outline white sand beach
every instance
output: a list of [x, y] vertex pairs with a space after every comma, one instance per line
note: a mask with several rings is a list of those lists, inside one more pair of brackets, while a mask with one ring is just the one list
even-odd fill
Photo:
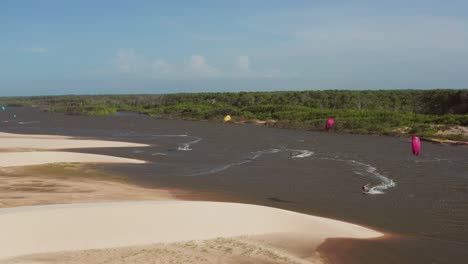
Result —
[[371, 238], [381, 236], [381, 233], [359, 226], [343, 222], [268, 207], [244, 204], [213, 202], [179, 201], [166, 201], [164, 202], [129, 202], [61, 205], [10, 208], [0, 210], [0, 258], [5, 258], [39, 253], [123, 247], [194, 240], [204, 240], [225, 237], [282, 233], [300, 234], [307, 238], [313, 238], [318, 243], [329, 237]]

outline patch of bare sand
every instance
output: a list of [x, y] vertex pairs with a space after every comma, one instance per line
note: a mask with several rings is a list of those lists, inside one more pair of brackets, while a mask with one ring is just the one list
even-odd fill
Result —
[[175, 199], [169, 190], [153, 189], [135, 186], [125, 182], [125, 179], [105, 174], [83, 165], [73, 164], [50, 164], [48, 165], [21, 167], [13, 167], [0, 169], [0, 208], [22, 206], [56, 204], [73, 203], [99, 202], [122, 201], [153, 200], [162, 200]]
[[440, 130], [435, 134], [438, 135], [459, 135], [468, 136], [468, 127], [464, 126], [451, 126], [444, 130]]

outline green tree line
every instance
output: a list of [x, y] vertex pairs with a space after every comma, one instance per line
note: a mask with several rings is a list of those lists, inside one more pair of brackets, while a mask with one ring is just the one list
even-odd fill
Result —
[[[296, 127], [311, 129], [323, 129], [324, 121], [332, 115], [336, 120], [335, 130], [356, 133], [379, 133], [383, 134], [416, 133], [427, 136], [434, 136], [437, 131], [448, 126], [468, 126], [468, 90], [440, 90], [366, 90], [362, 91], [344, 90], [264, 92], [208, 93], [187, 93], [156, 95], [84, 95], [17, 97], [1, 98], [0, 103], [9, 106], [36, 106], [48, 111], [62, 112], [70, 114], [106, 115], [122, 111], [130, 111], [165, 118], [200, 120], [205, 119], [220, 120], [224, 115], [231, 114], [236, 121], [276, 120], [268, 124], [284, 127]], [[448, 137], [466, 140], [466, 135], [449, 135]]]

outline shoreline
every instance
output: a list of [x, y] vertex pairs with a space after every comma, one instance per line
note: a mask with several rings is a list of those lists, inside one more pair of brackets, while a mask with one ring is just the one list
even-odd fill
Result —
[[446, 139], [440, 138], [439, 138], [421, 137], [421, 140], [424, 141], [433, 143], [438, 144], [448, 144], [453, 145], [464, 146], [468, 145], [468, 141], [458, 141]]
[[[7, 171], [26, 172], [20, 159], [43, 156], [48, 158], [41, 164], [56, 163], [60, 156], [44, 155], [51, 151], [34, 151], [32, 152], [1, 152], [0, 155], [12, 156], [0, 165], [0, 195], [4, 197], [11, 196], [11, 201], [17, 201], [0, 210], [0, 222], [7, 221], [0, 228], [6, 228], [0, 241], [0, 258], [15, 258], [19, 256], [19, 260], [11, 259], [4, 263], [22, 263], [21, 256], [32, 254], [60, 254], [52, 252], [74, 250], [61, 257], [81, 253], [75, 250], [93, 250], [101, 248], [111, 248], [116, 255], [139, 246], [160, 243], [176, 243], [194, 240], [209, 244], [221, 237], [242, 244], [241, 236], [255, 237], [250, 243], [254, 243], [263, 250], [284, 254], [289, 258], [297, 260], [302, 259], [284, 249], [279, 248], [275, 240], [284, 241], [276, 236], [266, 239], [263, 235], [282, 233], [291, 233], [285, 237], [294, 240], [291, 235], [297, 232], [309, 235], [309, 244], [300, 246], [310, 254], [314, 261], [318, 261], [314, 249], [330, 237], [351, 237], [365, 239], [371, 237], [381, 237], [383, 233], [359, 225], [331, 219], [303, 214], [276, 208], [249, 204], [175, 200], [171, 190], [149, 189], [124, 183], [116, 183], [111, 180], [73, 179], [73, 176], [60, 179], [54, 176], [28, 175], [20, 177], [4, 176]], [[96, 235], [97, 230], [108, 228], [110, 222], [139, 214], [144, 217], [138, 217], [125, 221], [92, 240], [95, 247], [79, 247], [69, 240], [70, 235], [61, 238], [66, 232], [76, 232], [72, 237], [81, 236], [83, 241], [89, 241], [90, 236]], [[98, 243], [114, 232], [118, 233], [125, 226], [133, 231], [135, 221], [144, 221], [137, 225], [143, 228], [132, 239], [126, 241], [128, 232], [118, 239], [110, 240], [103, 244]], [[27, 135], [8, 134], [8, 138], [14, 137], [19, 146], [29, 139]], [[55, 236], [57, 248], [52, 247], [44, 251], [50, 245], [41, 240], [45, 236], [51, 239], [50, 234]], [[99, 155], [87, 154], [89, 159], [74, 159], [75, 162], [90, 162]], [[60, 218], [68, 215], [68, 227], [57, 233], [57, 228], [66, 226]], [[128, 160], [107, 156], [110, 158], [100, 161], [128, 162]], [[58, 139], [52, 136], [42, 135], [40, 136], [60, 141], [75, 140], [69, 137]], [[109, 256], [109, 249], [96, 253], [96, 257]], [[153, 240], [165, 231], [167, 240]], [[94, 227], [84, 226], [83, 230], [78, 231], [77, 226], [84, 222]], [[157, 227], [159, 231], [148, 238], [148, 231]], [[164, 215], [166, 225], [154, 225], [155, 221], [160, 221]], [[189, 226], [184, 219], [200, 219], [190, 223], [196, 226]], [[249, 256], [262, 262], [264, 257]], [[48, 225], [50, 232], [46, 233], [46, 229], [42, 224]], [[6, 135], [0, 136], [0, 144]], [[40, 217], [41, 221], [30, 221]], [[128, 249], [117, 249], [126, 245]], [[212, 255], [221, 254], [215, 250]], [[85, 213], [79, 210], [92, 210]], [[76, 263], [89, 263], [84, 260]], [[105, 214], [106, 208], [112, 208]], [[75, 173], [80, 174], [80, 167]], [[146, 259], [152, 256], [141, 256]], [[115, 219], [116, 213], [121, 215]], [[144, 222], [148, 217], [152, 220]], [[177, 236], [169, 240], [169, 236]], [[311, 240], [315, 246], [311, 248]], [[55, 145], [60, 149], [64, 146]], [[18, 167], [5, 166], [10, 164]], [[43, 144], [49, 144], [46, 139]], [[63, 156], [63, 152], [57, 152]], [[6, 206], [2, 203], [0, 207]]]

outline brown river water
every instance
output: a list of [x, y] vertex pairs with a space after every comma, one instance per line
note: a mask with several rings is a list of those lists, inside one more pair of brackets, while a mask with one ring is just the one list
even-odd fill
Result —
[[[128, 114], [95, 117], [75, 116], [41, 112], [30, 108], [10, 108], [0, 114], [0, 132], [57, 134], [89, 137], [152, 144], [147, 148], [105, 149], [79, 150], [85, 152], [143, 159], [151, 162], [144, 165], [97, 165], [104, 171], [125, 175], [134, 183], [145, 186], [186, 190], [191, 195], [181, 192], [181, 198], [230, 201], [266, 205], [350, 222], [370, 227], [388, 233], [384, 238], [370, 240], [330, 239], [319, 247], [320, 253], [331, 263], [468, 263], [468, 147], [444, 145], [422, 142], [422, 154], [418, 157], [412, 156], [409, 138], [404, 138], [303, 131], [272, 128], [256, 125], [238, 125], [207, 122], [161, 120], [142, 115]], [[375, 187], [370, 194], [363, 194], [360, 187], [369, 182]]]

